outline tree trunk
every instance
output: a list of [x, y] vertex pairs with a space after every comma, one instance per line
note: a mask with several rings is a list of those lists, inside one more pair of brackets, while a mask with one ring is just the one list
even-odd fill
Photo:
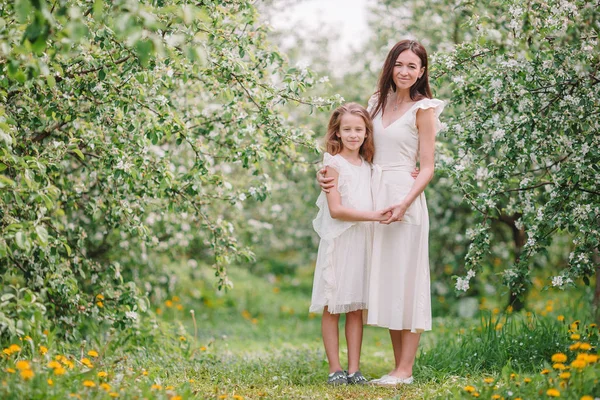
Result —
[[592, 255], [592, 259], [596, 267], [596, 271], [595, 276], [596, 280], [595, 285], [595, 289], [593, 303], [593, 310], [594, 316], [596, 323], [600, 325], [600, 252], [596, 248]]
[[[519, 262], [522, 250], [526, 242], [526, 235], [524, 229], [519, 229], [516, 225], [516, 220], [521, 216], [518, 214], [509, 216], [507, 215], [501, 215], [499, 219], [511, 228], [512, 232], [514, 247], [514, 262], [516, 266]], [[526, 296], [529, 290], [529, 286], [525, 286], [524, 290], [519, 295], [515, 294], [511, 291], [509, 294], [508, 306], [512, 306], [514, 312], [519, 311], [525, 308]]]

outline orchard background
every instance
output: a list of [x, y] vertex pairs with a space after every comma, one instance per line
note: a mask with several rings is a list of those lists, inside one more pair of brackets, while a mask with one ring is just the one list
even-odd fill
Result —
[[[294, 28], [274, 30], [269, 23], [277, 9], [293, 5], [287, 1], [65, 1], [20, 0], [0, 3], [0, 339], [2, 348], [0, 390], [3, 398], [264, 398], [464, 398], [600, 397], [597, 324], [600, 317], [600, 66], [600, 4], [596, 1], [378, 1], [369, 6], [370, 35], [343, 70], [327, 61], [333, 38]], [[364, 104], [375, 89], [378, 71], [391, 45], [402, 38], [417, 38], [429, 49], [434, 96], [448, 101], [437, 143], [436, 177], [428, 187], [434, 331], [424, 336], [417, 362], [417, 385], [401, 389], [357, 388], [330, 389], [323, 384], [326, 368], [319, 338], [319, 317], [307, 313], [317, 240], [311, 226], [318, 191], [314, 177], [320, 158], [320, 144], [331, 108], [347, 100]], [[363, 371], [373, 377], [387, 372], [392, 354], [384, 330], [366, 328]]]

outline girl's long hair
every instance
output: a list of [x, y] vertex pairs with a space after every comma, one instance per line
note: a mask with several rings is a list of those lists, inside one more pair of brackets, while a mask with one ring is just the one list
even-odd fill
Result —
[[326, 137], [326, 151], [332, 155], [336, 155], [342, 151], [343, 145], [340, 137], [336, 136], [340, 132], [340, 128], [342, 116], [348, 113], [361, 117], [365, 124], [366, 132], [365, 139], [359, 150], [359, 153], [362, 158], [368, 162], [372, 163], [374, 154], [373, 130], [373, 126], [371, 118], [367, 110], [357, 103], [347, 103], [334, 110], [329, 121]]
[[371, 111], [372, 118], [379, 112], [385, 110], [388, 96], [391, 90], [396, 92], [396, 86], [393, 80], [393, 70], [397, 59], [400, 54], [406, 50], [410, 50], [420, 58], [422, 67], [424, 67], [424, 73], [410, 89], [410, 97], [414, 102], [426, 98], [432, 98], [428, 77], [428, 58], [426, 50], [419, 42], [412, 40], [402, 40], [394, 45], [388, 54], [383, 66], [378, 83], [377, 100], [376, 106]]

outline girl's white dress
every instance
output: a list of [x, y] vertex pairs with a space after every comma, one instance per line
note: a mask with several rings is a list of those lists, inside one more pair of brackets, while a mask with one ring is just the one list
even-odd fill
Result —
[[[321, 312], [326, 305], [330, 313], [336, 314], [365, 309], [368, 297], [368, 281], [373, 229], [373, 222], [352, 222], [337, 220], [331, 218], [325, 193], [321, 192], [317, 200], [319, 211], [313, 222], [313, 227], [320, 237], [320, 241], [315, 271], [310, 312]], [[338, 188], [343, 206], [359, 210], [373, 210], [371, 191], [371, 165], [364, 160], [360, 166], [352, 165], [340, 155], [332, 156], [328, 153], [324, 153], [323, 165], [334, 169], [339, 173]]]
[[[429, 222], [425, 196], [423, 192], [410, 206], [401, 222], [395, 222], [389, 225], [375, 224], [370, 279], [367, 324], [384, 327], [394, 330], [409, 330], [413, 332], [431, 331], [430, 273], [429, 269], [428, 246]], [[373, 118], [375, 151], [372, 187], [374, 206], [377, 211], [400, 202], [410, 191], [414, 181], [410, 174], [415, 167], [418, 158], [419, 138], [416, 126], [416, 116], [419, 109], [435, 108], [437, 130], [441, 127], [438, 118], [446, 105], [443, 101], [435, 99], [424, 99], [417, 102], [404, 114], [389, 126], [384, 129], [380, 113]], [[377, 98], [373, 96], [369, 102], [369, 112], [375, 105]]]

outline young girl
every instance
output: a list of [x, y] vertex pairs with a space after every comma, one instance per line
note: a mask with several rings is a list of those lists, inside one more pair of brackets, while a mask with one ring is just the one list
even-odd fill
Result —
[[[366, 309], [368, 294], [368, 278], [373, 229], [372, 221], [385, 221], [389, 216], [373, 210], [371, 191], [371, 164], [374, 153], [372, 121], [367, 110], [353, 102], [340, 107], [333, 112], [329, 122], [326, 139], [326, 151], [323, 164], [327, 167], [326, 177], [332, 177], [336, 190], [321, 193], [317, 201], [319, 212], [313, 223], [314, 228], [321, 238], [318, 252], [310, 311], [319, 312], [323, 309], [322, 334], [329, 365], [328, 384], [362, 384], [368, 382], [359, 371], [359, 365], [363, 328], [362, 310]], [[338, 322], [340, 313], [347, 313], [345, 330], [348, 349], [348, 374], [342, 370], [339, 358], [339, 345]]]

